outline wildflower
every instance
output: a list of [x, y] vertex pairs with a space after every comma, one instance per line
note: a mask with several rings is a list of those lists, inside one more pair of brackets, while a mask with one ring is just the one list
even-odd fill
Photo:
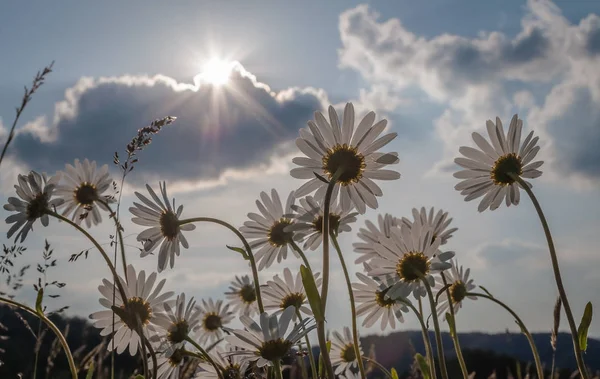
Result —
[[[478, 298], [465, 295], [477, 287], [473, 283], [473, 279], [469, 279], [470, 269], [463, 270], [463, 265], [459, 266], [458, 262], [455, 259], [452, 263], [452, 269], [445, 271], [447, 282], [450, 286], [448, 289], [450, 293], [450, 299], [446, 290], [443, 291], [438, 301], [437, 311], [445, 320], [445, 314], [449, 311], [450, 301], [451, 301], [455, 315], [462, 306], [462, 301], [467, 297], [472, 300], [476, 300]], [[444, 287], [443, 281], [439, 278], [437, 286], [438, 291]]]
[[[244, 237], [254, 240], [249, 244], [253, 248], [259, 248], [254, 254], [259, 270], [270, 267], [276, 258], [278, 263], [287, 258], [288, 246], [293, 239], [294, 233], [286, 228], [294, 222], [292, 215], [292, 206], [295, 200], [294, 192], [290, 192], [284, 209], [276, 189], [272, 189], [270, 198], [266, 192], [261, 192], [260, 199], [255, 202], [262, 215], [255, 213], [248, 213], [248, 217], [251, 221], [246, 221], [240, 229]], [[294, 254], [298, 257], [297, 253], [292, 250]]]
[[199, 328], [200, 320], [200, 310], [196, 307], [196, 303], [192, 296], [186, 306], [185, 294], [181, 293], [176, 299], [174, 308], [165, 302], [164, 307], [165, 312], [163, 317], [158, 317], [155, 323], [161, 327], [166, 331], [166, 348], [165, 353], [168, 358], [176, 350], [183, 347], [185, 341], [189, 334]]
[[[157, 354], [157, 379], [179, 379], [185, 363], [185, 355], [182, 348], [177, 348], [170, 355], [162, 354]], [[148, 360], [149, 365], [148, 366], [151, 371], [153, 368], [153, 363], [151, 357]]]
[[[419, 220], [415, 220], [411, 227], [404, 225], [399, 229], [392, 229], [390, 238], [380, 240], [380, 244], [374, 246], [380, 257], [372, 259], [373, 269], [368, 272], [370, 276], [392, 275], [408, 286], [407, 287], [416, 297], [424, 296], [426, 292], [421, 279], [425, 278], [431, 286], [435, 286], [435, 281], [431, 273], [450, 268], [451, 264], [447, 262], [454, 256], [453, 252], [442, 252], [437, 251], [442, 239], [433, 239], [433, 230], [428, 226], [423, 226]], [[400, 289], [405, 290], [397, 285], [390, 290], [390, 296], [395, 297], [395, 292]]]
[[[452, 237], [452, 233], [458, 230], [458, 228], [453, 228], [447, 229], [453, 219], [448, 217], [448, 213], [440, 209], [436, 214], [434, 207], [430, 208], [429, 213], [427, 213], [425, 207], [421, 207], [420, 212], [415, 208], [413, 208], [412, 212], [414, 220], [419, 219], [422, 225], [427, 225], [433, 229], [433, 238], [441, 238], [441, 245], [443, 245]], [[408, 219], [403, 217], [401, 223], [410, 227], [413, 222]]]
[[383, 280], [371, 278], [361, 273], [355, 273], [362, 283], [352, 283], [357, 308], [356, 309], [357, 316], [366, 316], [361, 326], [367, 327], [371, 327], [381, 318], [381, 331], [385, 330], [389, 324], [395, 330], [397, 320], [404, 323], [403, 312], [408, 312], [408, 308], [400, 300], [390, 298], [387, 294], [390, 288], [392, 288], [396, 283], [392, 276], [385, 276]]
[[[226, 379], [244, 379], [246, 371], [248, 368], [249, 362], [243, 359], [243, 356], [237, 354], [241, 350], [235, 347], [229, 346], [226, 350], [218, 346], [217, 346], [214, 353], [209, 353], [211, 357], [222, 374], [222, 377]], [[197, 379], [218, 379], [219, 376], [213, 365], [207, 362], [201, 362], [197, 365], [203, 370], [197, 373], [195, 377]]]
[[[336, 331], [333, 332], [333, 337], [331, 343], [331, 350], [330, 354], [332, 367], [338, 366], [335, 370], [335, 374], [338, 375], [352, 368], [357, 368], [359, 356], [358, 358], [356, 355], [352, 333], [348, 327], [344, 327], [344, 333], [343, 335]], [[364, 354], [360, 345], [360, 340], [359, 342], [359, 349], [361, 357]]]
[[[295, 280], [289, 268], [284, 268], [282, 280], [279, 275], [275, 275], [272, 281], [267, 281], [266, 286], [261, 289], [265, 302], [265, 309], [277, 309], [277, 313], [281, 312], [291, 306], [295, 308], [296, 312], [301, 312], [312, 317], [312, 313], [307, 304], [307, 299], [300, 272], [298, 272]], [[321, 281], [319, 277], [319, 272], [314, 275], [316, 285], [320, 287]], [[296, 315], [295, 313], [292, 320], [296, 321]]]
[[279, 362], [299, 340], [316, 327], [314, 325], [307, 327], [311, 319], [306, 319], [294, 326], [290, 333], [286, 333], [295, 311], [295, 307], [291, 306], [284, 310], [279, 319], [276, 314], [270, 316], [265, 312], [260, 315], [260, 326], [249, 317], [242, 315], [240, 320], [247, 330], [232, 330], [232, 334], [225, 337], [226, 341], [232, 345], [244, 349], [235, 353], [243, 356], [244, 360], [249, 362], [256, 361], [257, 367], [271, 366], [275, 362]]
[[202, 305], [200, 306], [201, 328], [199, 328], [199, 342], [203, 344], [219, 340], [223, 337], [223, 327], [231, 321], [234, 316], [229, 310], [229, 305], [223, 306], [223, 301], [219, 300], [215, 302], [211, 297], [208, 301], [202, 300]]
[[[129, 352], [133, 357], [136, 353], [141, 340], [138, 331], [139, 327], [148, 339], [157, 332], [156, 324], [164, 310], [164, 305], [174, 293], [168, 292], [160, 294], [166, 280], [161, 280], [155, 288], [154, 286], [158, 274], [154, 272], [146, 279], [145, 271], [140, 271], [138, 276], [132, 264], [127, 266], [126, 282], [122, 277], [117, 277], [125, 292], [126, 300], [122, 299], [121, 294], [109, 280], [103, 279], [102, 284], [97, 288], [104, 297], [99, 300], [101, 305], [109, 309], [96, 312], [90, 315], [94, 326], [102, 329], [99, 335], [104, 336], [116, 331], [112, 338], [117, 354], [121, 354], [129, 345]], [[108, 349], [112, 350], [113, 342], [109, 340]], [[113, 311], [117, 316], [113, 327]], [[115, 300], [113, 305], [113, 295]]]
[[[286, 230], [291, 230], [297, 233], [298, 240], [304, 240], [304, 249], [316, 250], [321, 245], [324, 216], [323, 201], [317, 201], [311, 195], [299, 200], [301, 206], [292, 206], [297, 213], [294, 217], [296, 221], [293, 225], [289, 226]], [[336, 235], [342, 232], [347, 232], [351, 231], [351, 223], [356, 221], [357, 212], [351, 213], [351, 205], [347, 203], [346, 208], [342, 208], [341, 203], [334, 200], [330, 203], [329, 222], [330, 231]]]
[[517, 183], [511, 174], [524, 178], [533, 179], [541, 176], [542, 172], [537, 169], [542, 165], [543, 161], [532, 162], [540, 149], [537, 145], [538, 137], [533, 138], [533, 132], [529, 133], [522, 145], [521, 143], [522, 120], [515, 114], [511, 121], [508, 133], [505, 137], [503, 126], [498, 116], [495, 125], [491, 120], [487, 120], [487, 129], [492, 145], [486, 139], [476, 132], [472, 133], [472, 138], [480, 150], [463, 146], [459, 150], [464, 157], [456, 158], [454, 162], [466, 169], [454, 173], [454, 177], [463, 180], [454, 187], [465, 196], [465, 202], [484, 196], [477, 209], [481, 212], [487, 209], [496, 210], [505, 198], [507, 206], [519, 204], [520, 198], [520, 191]]
[[28, 175], [18, 175], [18, 183], [14, 186], [18, 197], [8, 197], [8, 204], [3, 205], [5, 210], [17, 213], [11, 215], [6, 218], [6, 223], [13, 224], [10, 228], [7, 234], [7, 238], [11, 238], [14, 233], [21, 229], [15, 236], [15, 241], [19, 239], [21, 243], [25, 240], [28, 234], [36, 220], [39, 218], [43, 226], [49, 225], [49, 217], [46, 211], [62, 204], [62, 199], [51, 199], [56, 186], [60, 178], [59, 174], [48, 179], [45, 173], [40, 174], [32, 170]]
[[152, 188], [147, 184], [146, 187], [153, 201], [138, 192], [134, 193], [143, 204], [134, 202], [134, 207], [130, 207], [129, 210], [134, 216], [131, 221], [136, 224], [150, 227], [137, 235], [137, 240], [143, 243], [143, 250], [140, 257], [145, 257], [151, 253], [160, 245], [158, 257], [158, 271], [161, 272], [166, 268], [168, 263], [172, 269], [175, 261], [175, 255], [180, 255], [180, 245], [187, 249], [189, 245], [187, 240], [181, 231], [190, 231], [195, 229], [195, 225], [191, 224], [180, 225], [179, 220], [183, 210], [183, 205], [180, 205], [175, 212], [175, 202], [173, 198], [172, 207], [167, 194], [166, 183], [159, 183], [161, 193], [164, 203], [156, 194]]
[[229, 303], [232, 312], [246, 315], [252, 317], [259, 312], [257, 304], [257, 296], [254, 284], [250, 279], [248, 275], [245, 275], [241, 277], [236, 276], [234, 281], [232, 281], [229, 287], [230, 291], [225, 293], [226, 298], [229, 299]]
[[379, 257], [379, 255], [374, 247], [378, 245], [381, 238], [390, 238], [392, 229], [400, 227], [401, 220], [394, 217], [389, 214], [382, 215], [378, 215], [378, 225], [376, 225], [369, 220], [365, 221], [366, 229], [361, 227], [357, 235], [363, 242], [353, 243], [354, 251], [361, 256], [355, 260], [355, 263], [360, 263], [369, 262], [371, 259]]
[[327, 184], [315, 177], [316, 173], [330, 180], [338, 170], [342, 168], [342, 173], [337, 179], [336, 194], [338, 191], [343, 209], [348, 204], [353, 203], [359, 213], [364, 214], [367, 206], [374, 209], [378, 206], [376, 197], [382, 196], [382, 189], [372, 180], [395, 180], [401, 176], [397, 171], [382, 169], [388, 165], [398, 163], [397, 153], [382, 153], [377, 151], [396, 137], [397, 133], [391, 133], [378, 138], [387, 125], [387, 120], [382, 120], [374, 125], [375, 113], [370, 111], [355, 128], [355, 116], [353, 104], [349, 103], [345, 107], [341, 126], [336, 112], [332, 106], [329, 107], [329, 123], [321, 112], [315, 112], [315, 121], [308, 121], [308, 128], [300, 129], [300, 136], [296, 141], [297, 146], [307, 157], [295, 157], [292, 162], [302, 167], [292, 169], [290, 173], [292, 177], [299, 179], [311, 179], [296, 190], [296, 196], [301, 197], [309, 194], [316, 190], [315, 198], [320, 201], [324, 198]]
[[56, 194], [64, 200], [62, 215], [67, 216], [72, 213], [72, 220], [79, 224], [84, 218], [87, 227], [99, 224], [102, 220], [98, 207], [106, 211], [110, 211], [106, 204], [114, 201], [111, 196], [102, 195], [110, 188], [112, 180], [109, 174], [107, 165], [103, 165], [98, 169], [95, 161], [90, 162], [87, 158], [82, 163], [76, 158], [74, 165], [66, 164], [64, 171], [60, 173], [65, 183], [57, 187]]

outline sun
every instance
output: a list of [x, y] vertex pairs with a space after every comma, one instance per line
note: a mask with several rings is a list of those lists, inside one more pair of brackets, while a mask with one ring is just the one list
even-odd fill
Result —
[[212, 58], [203, 64], [202, 70], [199, 76], [202, 81], [209, 83], [215, 86], [222, 86], [226, 85], [229, 81], [231, 73], [234, 63], [229, 61], [224, 60], [219, 58]]

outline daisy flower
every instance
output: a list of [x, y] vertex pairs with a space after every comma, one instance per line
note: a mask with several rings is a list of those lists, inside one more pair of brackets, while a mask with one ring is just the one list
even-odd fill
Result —
[[311, 179], [296, 190], [296, 196], [301, 197], [309, 194], [316, 190], [315, 198], [321, 200], [325, 195], [327, 184], [320, 179], [315, 177], [316, 173], [330, 180], [339, 169], [343, 167], [343, 171], [337, 180], [338, 186], [333, 190], [339, 193], [342, 208], [347, 208], [347, 204], [353, 203], [360, 214], [364, 214], [367, 206], [374, 209], [378, 206], [376, 197], [382, 196], [382, 189], [372, 180], [395, 180], [401, 176], [398, 172], [382, 168], [390, 164], [399, 163], [397, 153], [382, 153], [377, 151], [396, 137], [397, 133], [391, 133], [378, 138], [387, 125], [387, 120], [382, 120], [373, 125], [376, 113], [370, 112], [363, 118], [355, 129], [355, 114], [353, 105], [349, 102], [345, 107], [341, 126], [336, 111], [331, 105], [329, 109], [329, 123], [321, 112], [315, 112], [315, 121], [308, 121], [308, 128], [300, 129], [300, 136], [296, 141], [296, 145], [307, 157], [295, 157], [292, 162], [302, 167], [292, 169], [290, 173], [292, 177], [299, 179]]
[[143, 243], [143, 250], [140, 257], [145, 257], [151, 253], [160, 245], [158, 260], [158, 271], [161, 272], [166, 268], [168, 263], [172, 269], [175, 261], [175, 255], [180, 255], [180, 245], [187, 249], [189, 245], [187, 240], [181, 231], [190, 231], [195, 229], [195, 225], [191, 224], [180, 225], [179, 222], [183, 209], [183, 205], [179, 206], [176, 211], [175, 202], [173, 198], [172, 207], [167, 194], [166, 182], [159, 183], [160, 191], [164, 202], [159, 198], [152, 188], [148, 184], [146, 187], [153, 201], [138, 192], [134, 193], [143, 204], [134, 202], [134, 207], [130, 207], [129, 210], [134, 216], [131, 221], [136, 224], [150, 227], [137, 235], [137, 240]]
[[108, 171], [108, 165], [104, 165], [97, 169], [97, 165], [95, 161], [90, 162], [87, 158], [82, 163], [76, 158], [74, 165], [66, 164], [65, 171], [60, 172], [62, 178], [65, 183], [57, 187], [56, 194], [64, 200], [64, 209], [62, 215], [67, 216], [72, 213], [72, 220], [79, 224], [84, 218], [87, 228], [91, 227], [92, 223], [96, 225], [100, 223], [102, 219], [98, 207], [106, 211], [110, 211], [105, 203], [114, 202], [113, 196], [103, 195], [109, 188], [112, 182], [111, 178]]
[[[185, 359], [186, 356], [183, 352], [183, 348], [177, 348], [169, 355], [161, 354], [157, 354], [157, 379], [180, 379], [180, 374], [186, 362]], [[151, 358], [148, 358], [148, 364], [149, 370], [153, 370], [153, 363]]]
[[21, 229], [15, 236], [15, 242], [20, 238], [21, 243], [24, 241], [36, 220], [39, 218], [43, 226], [49, 225], [49, 217], [46, 211], [62, 204], [62, 199], [51, 199], [56, 186], [60, 178], [59, 174], [48, 179], [45, 173], [40, 174], [32, 170], [28, 175], [18, 175], [17, 182], [19, 183], [14, 186], [18, 197], [8, 197], [8, 203], [3, 206], [5, 210], [18, 213], [10, 215], [6, 219], [6, 223], [13, 224], [10, 228], [7, 234], [7, 238], [11, 238], [14, 233]]
[[[296, 311], [301, 312], [312, 317], [312, 313], [309, 306], [307, 306], [307, 299], [302, 280], [301, 273], [298, 271], [295, 280], [289, 268], [285, 268], [283, 272], [283, 280], [277, 275], [274, 276], [273, 280], [267, 281], [266, 285], [261, 288], [265, 303], [265, 309], [277, 309], [277, 313], [281, 312], [293, 306]], [[316, 286], [320, 286], [322, 280], [319, 277], [319, 272], [314, 275]], [[296, 321], [296, 315], [295, 313], [292, 320]]]
[[[154, 287], [157, 275], [154, 271], [146, 280], [145, 271], [141, 270], [137, 276], [133, 265], [128, 265], [127, 270], [126, 281], [119, 276], [118, 279], [124, 289], [127, 299], [123, 300], [120, 293], [109, 280], [103, 279], [103, 284], [98, 287], [99, 291], [104, 297], [99, 300], [100, 304], [109, 309], [93, 313], [89, 316], [92, 320], [94, 326], [102, 329], [99, 335], [104, 336], [111, 334], [114, 328], [115, 333], [112, 337], [117, 354], [121, 354], [128, 346], [132, 357], [136, 354], [140, 342], [140, 338], [137, 332], [138, 318], [144, 334], [150, 338], [156, 331], [156, 323], [161, 317], [162, 312], [164, 312], [164, 305], [172, 296], [174, 292], [167, 292], [160, 294], [166, 280], [162, 280]], [[108, 349], [112, 351], [113, 343], [109, 340]], [[116, 316], [113, 329], [113, 308]], [[115, 299], [113, 307], [113, 295]]]
[[229, 305], [223, 306], [223, 300], [212, 301], [214, 300], [210, 297], [208, 301], [202, 300], [200, 307], [200, 316], [202, 319], [199, 330], [199, 344], [205, 344], [222, 339], [223, 335], [223, 327], [227, 324], [234, 318], [233, 314], [229, 310]]
[[[470, 271], [470, 267], [463, 271], [463, 266], [458, 264], [457, 260], [454, 260], [451, 269], [444, 272], [447, 282], [450, 286], [449, 291], [455, 315], [462, 306], [462, 301], [467, 297], [472, 300], [477, 300], [477, 298], [472, 296], [465, 295], [476, 288], [473, 279], [469, 279]], [[447, 292], [445, 289], [439, 297], [437, 309], [438, 315], [441, 315], [445, 319], [446, 312], [449, 312], [449, 301]], [[444, 286], [443, 280], [440, 277], [437, 283], [437, 291], [441, 290]]]
[[[426, 211], [425, 207], [421, 207], [420, 211], [414, 207], [412, 211], [414, 221], [415, 220], [419, 219], [421, 224], [429, 226], [433, 229], [433, 238], [441, 238], [441, 245], [443, 245], [451, 238], [453, 233], [459, 229], [457, 228], [453, 228], [447, 229], [453, 219], [448, 217], [448, 213], [440, 209], [436, 214], [434, 206], [430, 208], [429, 212]], [[402, 220], [402, 224], [411, 227], [413, 222], [403, 216]]]
[[380, 257], [374, 246], [378, 245], [381, 238], [391, 238], [391, 229], [398, 228], [402, 221], [388, 214], [383, 215], [379, 214], [378, 217], [378, 225], [376, 225], [368, 219], [365, 223], [367, 228], [360, 228], [356, 236], [364, 242], [353, 243], [354, 251], [361, 256], [355, 260], [356, 264], [367, 262], [374, 258]]
[[[279, 195], [275, 189], [272, 189], [270, 198], [266, 192], [261, 192], [260, 199], [255, 202], [262, 215], [252, 212], [247, 215], [250, 221], [246, 221], [240, 230], [246, 239], [253, 240], [250, 244], [251, 248], [259, 248], [254, 254], [259, 270], [270, 267], [276, 258], [278, 263], [287, 258], [288, 245], [293, 239], [294, 233], [285, 229], [294, 222], [292, 215], [292, 206], [295, 200], [294, 192], [289, 193], [286, 203], [285, 208], [283, 208]], [[292, 248], [292, 252], [299, 258], [297, 254]]]
[[387, 292], [397, 283], [391, 276], [387, 276], [382, 280], [376, 280], [361, 273], [356, 274], [361, 283], [351, 283], [354, 290], [354, 295], [357, 307], [356, 310], [357, 316], [366, 316], [361, 326], [367, 327], [371, 327], [381, 318], [381, 330], [383, 331], [389, 324], [394, 330], [396, 326], [396, 320], [404, 323], [403, 312], [408, 312], [408, 308], [400, 301], [386, 296]]
[[[356, 355], [352, 333], [348, 327], [344, 327], [344, 333], [343, 335], [336, 331], [333, 332], [333, 337], [331, 341], [331, 349], [330, 354], [332, 367], [338, 366], [335, 370], [335, 374], [338, 375], [349, 369], [358, 367], [358, 357]], [[361, 346], [359, 347], [361, 357], [364, 353]], [[360, 339], [359, 344], [360, 346]]]
[[398, 290], [407, 290], [417, 297], [426, 295], [425, 288], [421, 280], [422, 275], [432, 287], [436, 284], [432, 273], [450, 268], [451, 264], [447, 262], [454, 256], [454, 252], [447, 252], [441, 253], [438, 249], [442, 239], [433, 239], [433, 230], [428, 226], [423, 226], [418, 218], [410, 227], [402, 225], [400, 229], [396, 228], [391, 230], [391, 238], [383, 239], [375, 247], [380, 257], [372, 259], [373, 268], [368, 272], [369, 276], [391, 275], [402, 282], [390, 290], [389, 296], [395, 298]]
[[486, 125], [491, 144], [478, 133], [474, 132], [472, 138], [479, 149], [463, 146], [459, 150], [464, 157], [456, 158], [454, 162], [466, 169], [454, 173], [454, 177], [463, 180], [454, 187], [465, 197], [465, 202], [484, 196], [477, 209], [481, 212], [487, 209], [494, 210], [498, 208], [505, 199], [507, 206], [519, 204], [520, 198], [519, 184], [508, 174], [513, 174], [523, 178], [533, 179], [541, 176], [542, 172], [538, 170], [544, 161], [532, 162], [541, 148], [537, 145], [538, 137], [533, 138], [532, 130], [521, 145], [522, 120], [515, 114], [510, 123], [508, 134], [505, 135], [501, 120], [497, 117], [495, 125], [490, 119]]
[[[249, 362], [243, 359], [243, 356], [237, 354], [240, 350], [237, 348], [230, 346], [226, 350], [219, 346], [217, 346], [214, 353], [209, 353], [209, 354], [221, 372], [223, 378], [228, 379], [244, 379], [249, 365]], [[195, 376], [196, 379], [219, 379], [219, 376], [212, 364], [205, 362], [200, 362], [198, 365], [201, 370]]]
[[189, 334], [199, 328], [200, 320], [200, 310], [196, 307], [196, 303], [192, 296], [186, 306], [186, 301], [185, 294], [181, 293], [176, 299], [174, 308], [165, 302], [164, 307], [165, 312], [163, 317], [157, 317], [155, 323], [166, 331], [165, 337], [166, 343], [165, 355], [168, 357], [176, 350], [183, 347], [185, 341]]
[[[316, 250], [321, 245], [322, 239], [323, 222], [324, 216], [323, 201], [317, 201], [312, 196], [308, 196], [299, 200], [300, 206], [291, 206], [297, 212], [294, 216], [296, 222], [288, 227], [286, 230], [291, 230], [295, 232], [298, 240], [305, 240], [304, 245], [304, 249]], [[336, 235], [342, 232], [347, 232], [351, 231], [351, 223], [356, 221], [357, 212], [351, 213], [352, 209], [350, 205], [344, 209], [339, 202], [332, 199], [330, 206], [329, 219], [330, 230]]]
[[271, 366], [275, 361], [279, 362], [299, 340], [316, 327], [317, 325], [307, 326], [313, 320], [308, 318], [295, 325], [291, 331], [287, 333], [289, 325], [295, 312], [295, 307], [291, 306], [282, 312], [279, 319], [276, 314], [270, 316], [265, 312], [260, 315], [260, 326], [249, 317], [244, 315], [240, 316], [240, 320], [247, 330], [232, 330], [232, 335], [226, 335], [225, 340], [234, 346], [246, 350], [241, 350], [235, 353], [242, 356], [245, 361], [252, 362], [256, 361], [257, 367]]
[[229, 304], [232, 312], [246, 315], [252, 317], [260, 312], [257, 305], [257, 298], [254, 283], [247, 274], [241, 277], [236, 276], [234, 281], [232, 281], [229, 287], [230, 291], [225, 293], [226, 298], [229, 299]]

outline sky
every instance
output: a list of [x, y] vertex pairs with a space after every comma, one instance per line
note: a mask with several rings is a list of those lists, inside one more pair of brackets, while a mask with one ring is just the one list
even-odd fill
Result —
[[[453, 159], [462, 145], [473, 146], [470, 136], [473, 131], [485, 132], [485, 121], [499, 116], [506, 125], [515, 112], [540, 139], [543, 176], [532, 182], [554, 235], [566, 288], [577, 322], [588, 300], [598, 305], [600, 254], [600, 162], [600, 3], [589, 1], [434, 1], [423, 2], [343, 1], [290, 3], [280, 2], [163, 2], [91, 3], [3, 2], [0, 7], [0, 143], [5, 139], [23, 89], [38, 69], [55, 60], [54, 70], [22, 116], [15, 139], [0, 170], [0, 197], [13, 196], [16, 175], [31, 169], [53, 173], [79, 157], [107, 164], [115, 177], [120, 173], [111, 161], [115, 151], [121, 153], [139, 128], [164, 115], [178, 116], [176, 123], [165, 128], [142, 154], [123, 191], [122, 219], [126, 232], [128, 262], [148, 271], [156, 270], [156, 256], [140, 257], [135, 237], [142, 229], [129, 221], [133, 191], [166, 179], [170, 193], [184, 208], [184, 217], [214, 216], [240, 226], [261, 192], [276, 188], [283, 197], [303, 183], [290, 177], [291, 157], [300, 155], [293, 142], [315, 111], [352, 102], [360, 115], [372, 110], [399, 136], [386, 148], [399, 153], [401, 179], [381, 185], [384, 192], [377, 210], [369, 210], [340, 241], [352, 274], [360, 270], [352, 246], [358, 229], [381, 213], [410, 217], [412, 207], [434, 207], [449, 211], [458, 230], [448, 244], [462, 264], [471, 268], [474, 280], [513, 307], [532, 331], [551, 331], [552, 311], [557, 295], [545, 239], [533, 206], [524, 195], [519, 206], [477, 213], [477, 202], [465, 203], [455, 187]], [[59, 265], [48, 274], [49, 278], [67, 283], [60, 298], [48, 302], [49, 307], [71, 306], [67, 314], [85, 317], [99, 308], [97, 287], [109, 273], [98, 254], [91, 250], [88, 259], [68, 262], [69, 255], [91, 247], [82, 235], [53, 220], [48, 228], [37, 224], [17, 265], [38, 264], [45, 238], [53, 245]], [[212, 225], [198, 225], [173, 269], [162, 272], [167, 288], [200, 298], [221, 298], [235, 275], [250, 274], [245, 261], [224, 246], [240, 244], [231, 233]], [[492, 304], [481, 300], [466, 303], [456, 320], [459, 331], [518, 332], [513, 320]], [[348, 299], [340, 265], [334, 258], [328, 324], [334, 330], [350, 324]], [[214, 57], [237, 63], [225, 87], [197, 83], [204, 63]], [[37, 274], [33, 268], [17, 297], [32, 304]], [[288, 267], [297, 270], [300, 262], [290, 258], [261, 272], [262, 282]], [[114, 230], [105, 214], [104, 223], [90, 230], [103, 243]], [[418, 329], [418, 323], [412, 315], [395, 330]], [[600, 322], [593, 322], [589, 334], [600, 337]], [[376, 326], [360, 330], [362, 334], [383, 333]], [[311, 253], [309, 260], [318, 267], [320, 253]]]

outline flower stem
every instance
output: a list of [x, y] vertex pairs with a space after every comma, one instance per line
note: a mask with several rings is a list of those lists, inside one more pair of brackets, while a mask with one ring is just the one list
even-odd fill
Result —
[[218, 366], [209, 354], [196, 342], [188, 336], [187, 335], [186, 340], [194, 346], [214, 368], [217, 374], [220, 379], [224, 379], [221, 371]]
[[275, 377], [277, 379], [283, 379], [282, 375], [281, 366], [279, 360], [274, 360], [273, 363], [274, 367]]
[[385, 367], [375, 360], [365, 356], [362, 356], [361, 358], [366, 361], [378, 367], [389, 379], [393, 379], [393, 377], [389, 370], [388, 371]]
[[484, 298], [490, 300], [495, 303], [499, 305], [509, 312], [515, 319], [521, 330], [526, 337], [530, 345], [536, 366], [537, 374], [539, 378], [544, 378], [544, 372], [537, 349], [535, 344], [533, 338], [523, 322], [520, 318], [511, 308], [501, 301], [491, 296], [485, 294], [468, 292], [465, 296], [471, 296]]
[[435, 362], [433, 358], [432, 346], [429, 338], [428, 329], [423, 319], [422, 312], [422, 305], [420, 297], [418, 300], [419, 306], [419, 310], [417, 310], [411, 302], [406, 300], [398, 299], [403, 303], [409, 307], [415, 314], [421, 326], [422, 336], [426, 352], [426, 356], [431, 370], [432, 379], [437, 379], [437, 374], [435, 368]]
[[65, 338], [57, 326], [42, 313], [35, 310], [25, 305], [15, 301], [1, 297], [0, 296], [0, 301], [18, 308], [28, 312], [37, 317], [47, 325], [55, 334], [59, 340], [60, 343], [67, 358], [69, 367], [71, 373], [72, 379], [78, 379], [78, 371], [75, 365], [73, 357], [71, 351]]
[[304, 253], [297, 244], [293, 241], [291, 242], [290, 243], [291, 247], [299, 254], [302, 259], [305, 266], [312, 272], [312, 270], [309, 262], [305, 254]]
[[260, 290], [260, 286], [257, 267], [252, 250], [246, 239], [243, 236], [237, 229], [230, 224], [224, 221], [215, 218], [203, 217], [197, 217], [188, 219], [180, 220], [179, 223], [181, 225], [194, 222], [210, 222], [218, 224], [227, 228], [235, 234], [240, 239], [243, 244], [251, 264], [254, 282], [255, 290], [257, 297], [257, 301], [260, 313], [264, 313], [264, 308], [263, 304]]
[[302, 377], [304, 379], [308, 379], [308, 372], [306, 366], [302, 349], [302, 345], [300, 341], [298, 343], [298, 350], [299, 348], [297, 359], [299, 365], [301, 369]]
[[[432, 318], [433, 320], [436, 339], [436, 346], [437, 350], [440, 369], [443, 379], [448, 379], [448, 375], [446, 365], [443, 347], [442, 339], [440, 331], [439, 322], [437, 315], [436, 306], [434, 301], [434, 297], [430, 285], [425, 277], [420, 277], [427, 291], [430, 304]], [[432, 368], [435, 370], [435, 367]]]
[[562, 280], [557, 256], [550, 230], [544, 214], [537, 199], [528, 185], [522, 178], [509, 172], [509, 176], [519, 183], [521, 187], [527, 192], [536, 210], [543, 228], [546, 237], [550, 255], [555, 279], [571, 332], [574, 350], [578, 368], [583, 379], [588, 379], [589, 377], [583, 358], [578, 339], [578, 333], [576, 325]]
[[454, 305], [453, 305], [449, 287], [446, 285], [448, 284], [444, 272], [441, 272], [443, 283], [446, 288], [450, 313], [454, 321], [454, 330], [451, 334], [453, 341], [455, 350], [463, 376], [464, 379], [468, 379], [469, 374], [464, 359], [460, 345], [459, 340], [458, 334], [456, 330], [456, 322], [454, 310]]
[[87, 237], [93, 244], [103, 257], [112, 274], [113, 274], [114, 280], [119, 290], [123, 303], [127, 300], [126, 294], [120, 280], [118, 279], [118, 275], [115, 268], [106, 252], [94, 238], [84, 229], [80, 226], [69, 219], [53, 211], [47, 210], [47, 214], [67, 223], [72, 226]]
[[[309, 340], [308, 335], [304, 336], [307, 347], [309, 359], [310, 365], [311, 363], [311, 368], [312, 378], [314, 379], [318, 379], [317, 367], [316, 363], [312, 349], [312, 347]], [[300, 323], [303, 325], [303, 319], [298, 309], [296, 309], [296, 314], [298, 318]]]
[[[329, 283], [329, 235], [330, 219], [329, 215], [330, 211], [331, 199], [337, 180], [343, 174], [343, 167], [340, 167], [331, 178], [327, 187], [323, 205], [324, 209], [323, 213], [322, 232], [323, 260], [322, 269], [323, 267], [323, 279], [321, 289], [321, 296], [322, 314], [325, 315], [326, 311], [326, 305]], [[335, 377], [328, 350], [327, 352], [325, 333], [325, 324], [323, 320], [317, 322], [317, 327], [320, 349], [320, 353], [323, 358], [324, 366], [326, 367], [328, 379], [335, 379]]]
[[351, 311], [352, 317], [352, 326], [354, 346], [355, 353], [356, 357], [359, 357], [358, 361], [359, 371], [361, 375], [362, 379], [366, 379], [363, 361], [360, 359], [361, 355], [359, 342], [357, 320], [355, 301], [353, 293], [352, 286], [350, 278], [341, 249], [337, 240], [336, 236], [332, 233], [331, 238], [338, 255], [345, 277], [348, 292], [350, 300]]

